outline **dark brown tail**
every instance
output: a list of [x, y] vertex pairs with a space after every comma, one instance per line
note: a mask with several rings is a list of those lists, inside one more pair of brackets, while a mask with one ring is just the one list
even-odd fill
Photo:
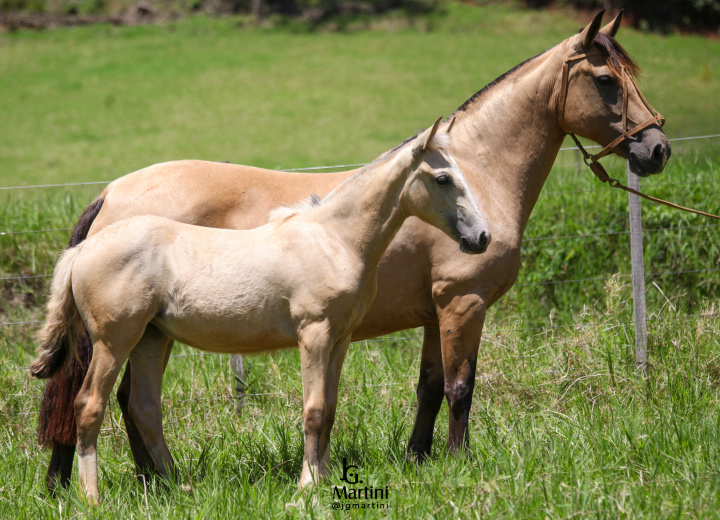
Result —
[[[73, 446], [76, 442], [76, 429], [74, 413], [74, 401], [84, 381], [92, 356], [92, 345], [86, 330], [76, 336], [76, 355], [70, 359], [68, 370], [57, 372], [48, 382], [42, 399], [37, 436], [39, 444], [44, 447], [51, 447], [56, 444]], [[104, 196], [102, 195], [88, 206], [80, 218], [72, 233], [69, 246], [73, 247], [78, 245], [85, 240], [91, 226], [101, 209], [104, 201]]]

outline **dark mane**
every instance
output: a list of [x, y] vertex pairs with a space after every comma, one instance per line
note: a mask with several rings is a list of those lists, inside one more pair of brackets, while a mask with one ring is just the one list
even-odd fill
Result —
[[[478, 99], [517, 70], [529, 62], [542, 55], [547, 51], [544, 52], [532, 58], [526, 60], [511, 69], [484, 87], [461, 105], [452, 115], [445, 119], [446, 122], [459, 112], [466, 110], [468, 106]], [[406, 139], [395, 147], [387, 152], [387, 154], [394, 152], [417, 137], [424, 130], [420, 130], [418, 133]], [[384, 154], [381, 158], [385, 156]]]
[[500, 76], [477, 92], [457, 109], [454, 113], [464, 111], [473, 103], [506, 79], [508, 77], [528, 63], [542, 55], [548, 50], [524, 61]]
[[[599, 32], [595, 37], [594, 42], [598, 49], [605, 59], [607, 64], [613, 72], [620, 75], [623, 68], [634, 78], [640, 71], [640, 68], [636, 62], [614, 38], [603, 33]], [[537, 55], [522, 62], [500, 76], [477, 92], [460, 106], [448, 119], [460, 112], [466, 111], [468, 107], [527, 64], [546, 53], [549, 49]], [[384, 154], [379, 159], [381, 159], [394, 152], [409, 142], [415, 139], [423, 130], [408, 138]]]
[[613, 72], [620, 75], [623, 69], [627, 70], [630, 75], [634, 77], [640, 72], [640, 68], [636, 62], [614, 38], [603, 33], [598, 33], [593, 41], [605, 59], [607, 64]]
[[411, 141], [418, 137], [424, 130], [424, 128], [414, 135], [406, 139], [402, 142], [390, 150], [383, 154], [370, 164], [371, 165], [380, 160], [385, 158], [394, 152], [395, 152]]
[[[640, 68], [636, 62], [614, 38], [603, 33], [598, 33], [595, 38], [594, 42], [605, 59], [609, 67], [617, 74], [621, 74], [621, 69], [625, 69], [634, 77], [640, 72]], [[493, 81], [476, 93], [458, 108], [455, 113], [466, 111], [468, 107], [529, 62], [543, 55], [549, 51], [545, 51], [536, 56], [524, 61], [516, 66]]]

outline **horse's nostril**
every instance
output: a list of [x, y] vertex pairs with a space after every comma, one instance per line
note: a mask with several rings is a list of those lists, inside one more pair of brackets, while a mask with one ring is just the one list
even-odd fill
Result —
[[480, 248], [484, 250], [487, 246], [489, 241], [489, 238], [487, 233], [483, 231], [480, 235], [479, 240], [479, 244]]
[[662, 163], [664, 158], [665, 153], [665, 149], [663, 145], [661, 144], [657, 144], [654, 148], [652, 156], [653, 160], [659, 163]]

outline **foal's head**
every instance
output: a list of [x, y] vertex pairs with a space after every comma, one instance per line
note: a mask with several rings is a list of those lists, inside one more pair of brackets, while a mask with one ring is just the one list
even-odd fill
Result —
[[[614, 38], [620, 26], [622, 12], [606, 26], [601, 29], [602, 13], [601, 11], [590, 24], [559, 46], [558, 51], [563, 50], [563, 59], [567, 62], [566, 81], [558, 80], [558, 119], [563, 130], [587, 137], [605, 146], [612, 143], [625, 132], [640, 128], [637, 132], [620, 142], [612, 151], [629, 160], [631, 168], [638, 175], [645, 176], [662, 171], [670, 155], [670, 145], [661, 127], [662, 121], [653, 121], [655, 115], [635, 84], [634, 79], [639, 67]], [[653, 123], [643, 128], [642, 124]]]
[[410, 164], [410, 173], [400, 196], [400, 204], [407, 214], [416, 216], [427, 223], [436, 227], [460, 244], [460, 248], [463, 252], [474, 254], [485, 252], [490, 242], [491, 236], [487, 224], [470, 191], [463, 175], [453, 157], [446, 151], [450, 143], [450, 132], [453, 122], [445, 125], [439, 133], [440, 119], [434, 125], [399, 149], [396, 159]]

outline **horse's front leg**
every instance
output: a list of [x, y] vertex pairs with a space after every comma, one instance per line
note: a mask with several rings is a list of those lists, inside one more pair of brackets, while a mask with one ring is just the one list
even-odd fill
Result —
[[439, 327], [435, 326], [427, 326], [424, 330], [424, 337], [421, 360], [419, 381], [416, 393], [418, 401], [415, 424], [408, 445], [408, 456], [418, 461], [422, 461], [430, 455], [436, 418], [442, 404], [444, 393], [444, 377]]
[[329, 359], [328, 372], [328, 377], [326, 383], [326, 407], [325, 418], [319, 444], [319, 453], [322, 454], [320, 461], [320, 476], [324, 475], [329, 471], [328, 467], [330, 463], [330, 436], [331, 430], [334, 424], [338, 398], [338, 391], [341, 372], [345, 357], [351, 341], [351, 335], [349, 334], [337, 342], [332, 351]]
[[448, 447], [451, 453], [456, 453], [469, 446], [469, 435], [468, 424], [475, 379], [477, 357], [486, 309], [484, 301], [476, 293], [453, 296], [448, 303], [438, 310], [438, 315], [444, 374], [444, 390], [449, 406], [449, 420]]
[[329, 360], [336, 342], [335, 338], [330, 334], [327, 322], [315, 322], [303, 327], [298, 335], [303, 389], [303, 422], [305, 437], [305, 456], [299, 482], [299, 489], [318, 481], [321, 476], [320, 463], [322, 455], [320, 447], [327, 411], [326, 386], [327, 388]]

